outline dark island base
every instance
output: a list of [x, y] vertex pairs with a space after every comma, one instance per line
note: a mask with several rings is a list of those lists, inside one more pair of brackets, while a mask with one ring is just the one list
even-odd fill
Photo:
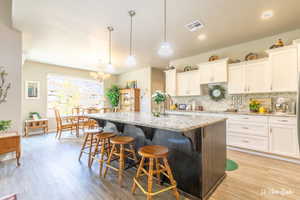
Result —
[[136, 150], [145, 145], [161, 145], [169, 148], [169, 154], [168, 158], [174, 177], [177, 182], [177, 186], [181, 193], [187, 197], [193, 199], [199, 199], [204, 200], [209, 198], [209, 197], [226, 176], [225, 172], [226, 162], [226, 122], [224, 121], [218, 122], [205, 127], [196, 129], [188, 132], [176, 132], [148, 127], [129, 125], [121, 123], [96, 119], [101, 127], [105, 127], [105, 130], [117, 132], [122, 135], [131, 136], [135, 138], [135, 146]]

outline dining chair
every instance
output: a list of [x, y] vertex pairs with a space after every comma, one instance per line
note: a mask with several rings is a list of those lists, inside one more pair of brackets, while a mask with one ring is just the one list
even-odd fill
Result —
[[74, 122], [74, 118], [72, 116], [68, 117], [66, 117], [62, 118], [60, 114], [59, 110], [56, 109], [54, 110], [55, 112], [56, 123], [57, 127], [56, 138], [60, 139], [62, 134], [62, 131], [71, 131], [71, 134], [74, 129], [76, 132], [76, 136], [78, 137], [79, 135], [78, 124]]

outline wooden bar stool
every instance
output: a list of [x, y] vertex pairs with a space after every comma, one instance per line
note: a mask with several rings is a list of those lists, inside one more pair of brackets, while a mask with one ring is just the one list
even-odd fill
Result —
[[[116, 135], [113, 133], [106, 132], [96, 135], [96, 146], [94, 152], [92, 156], [91, 164], [91, 166], [95, 158], [99, 163], [100, 165], [100, 176], [102, 176], [103, 163], [107, 161], [108, 160], [104, 160], [104, 154], [106, 154], [107, 159], [108, 159], [111, 147], [111, 141], [110, 143], [111, 138], [115, 137]], [[99, 154], [100, 154], [100, 159], [97, 159], [96, 155]], [[99, 147], [101, 147], [99, 152]]]
[[[125, 160], [126, 158], [130, 159], [134, 161], [134, 165], [138, 162], [134, 148], [134, 147], [133, 143], [135, 139], [133, 137], [125, 136], [117, 136], [111, 139], [112, 147], [106, 166], [104, 173], [104, 179], [106, 176], [107, 172], [109, 168], [118, 171], [118, 181], [120, 186], [122, 186], [123, 172], [124, 172], [125, 164]], [[119, 168], [114, 167], [110, 164], [112, 160], [117, 160], [119, 159]], [[126, 146], [124, 145], [129, 145], [129, 149], [124, 147]], [[116, 157], [113, 159], [113, 155], [114, 156]]]
[[[168, 154], [168, 148], [161, 146], [156, 145], [152, 145], [150, 146], [145, 146], [140, 148], [138, 153], [142, 156], [142, 157], [136, 176], [134, 177], [134, 181], [132, 187], [132, 193], [135, 193], [136, 189], [136, 185], [137, 186], [141, 189], [143, 193], [147, 195], [147, 200], [151, 200], [153, 196], [172, 189], [177, 200], [179, 200], [179, 194], [177, 190], [177, 184], [173, 177], [167, 158]], [[159, 191], [155, 192], [152, 191], [153, 181], [153, 175], [157, 175], [158, 182], [160, 183], [160, 178], [161, 174], [162, 174], [167, 177], [170, 181], [170, 186]], [[139, 178], [140, 177], [145, 175], [149, 176], [148, 177], [148, 185], [147, 183], [148, 188], [147, 191], [142, 187], [138, 180]], [[147, 171], [144, 167], [145, 163], [145, 159], [149, 159], [149, 171]], [[164, 164], [160, 164], [160, 159], [163, 163]], [[155, 166], [155, 171], [154, 168], [154, 164]]]
[[[88, 166], [91, 167], [92, 153], [92, 149], [96, 144], [96, 137], [94, 137], [102, 132], [102, 129], [88, 129], [90, 130], [85, 130], [84, 133], [85, 134], [84, 141], [81, 148], [79, 156], [79, 162], [81, 158], [83, 153], [88, 154]], [[85, 150], [88, 149], [88, 151]]]

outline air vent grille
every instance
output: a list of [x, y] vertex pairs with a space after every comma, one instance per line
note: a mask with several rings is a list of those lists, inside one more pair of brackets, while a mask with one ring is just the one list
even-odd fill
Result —
[[204, 27], [204, 24], [199, 21], [200, 20], [196, 20], [190, 23], [185, 25], [185, 26], [189, 31], [193, 32]]

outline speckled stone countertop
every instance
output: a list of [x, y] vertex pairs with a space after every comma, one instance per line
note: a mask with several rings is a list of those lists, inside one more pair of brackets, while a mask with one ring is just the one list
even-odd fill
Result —
[[86, 116], [96, 119], [106, 120], [116, 122], [127, 124], [136, 125], [154, 128], [173, 131], [178, 132], [185, 132], [193, 130], [199, 128], [207, 126], [226, 120], [226, 118], [220, 117], [196, 116], [174, 115], [163, 115], [159, 117], [154, 117], [151, 113], [133, 112], [118, 112], [114, 113], [105, 113], [89, 114]]
[[199, 114], [222, 114], [227, 115], [225, 114], [240, 115], [247, 115], [260, 116], [283, 117], [296, 117], [296, 115], [294, 114], [283, 114], [269, 113], [259, 114], [261, 113], [244, 112], [236, 112], [218, 111], [194, 111], [176, 110], [169, 110], [165, 112], [168, 114], [174, 114], [187, 113], [194, 114], [192, 113]]

